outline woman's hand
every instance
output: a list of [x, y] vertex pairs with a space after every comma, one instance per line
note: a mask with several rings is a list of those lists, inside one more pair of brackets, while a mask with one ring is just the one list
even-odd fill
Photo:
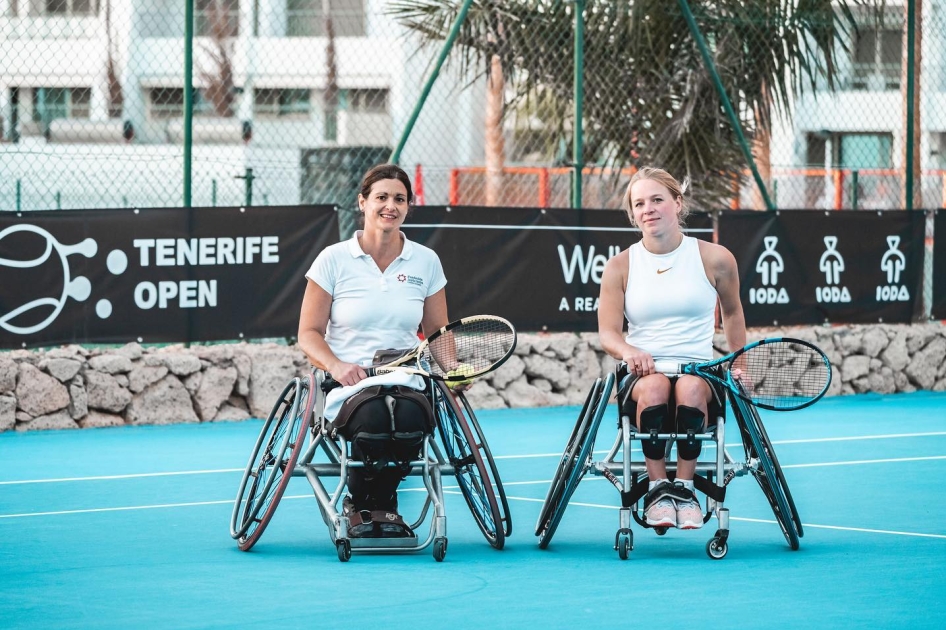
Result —
[[362, 367], [355, 364], [339, 361], [330, 367], [329, 372], [334, 380], [345, 386], [351, 386], [366, 378], [367, 375]]
[[655, 364], [652, 355], [633, 347], [622, 356], [622, 360], [627, 364], [629, 373], [639, 377], [655, 373]]

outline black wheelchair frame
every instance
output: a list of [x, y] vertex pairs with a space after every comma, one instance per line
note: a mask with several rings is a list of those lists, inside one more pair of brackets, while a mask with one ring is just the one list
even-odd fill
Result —
[[[365, 463], [351, 459], [348, 441], [334, 433], [322, 417], [326, 394], [335, 384], [319, 369], [295, 379], [287, 384], [264, 424], [241, 480], [231, 519], [230, 533], [242, 551], [249, 551], [260, 538], [271, 520], [291, 477], [305, 477], [311, 486], [340, 561], [349, 561], [352, 551], [375, 552], [412, 552], [433, 545], [433, 556], [438, 562], [444, 559], [447, 548], [446, 521], [442, 476], [456, 476], [459, 489], [485, 538], [492, 547], [501, 550], [512, 531], [512, 521], [506, 496], [494, 460], [476, 417], [462, 392], [453, 392], [442, 383], [428, 379], [426, 391], [435, 415], [439, 444], [433, 433], [425, 439], [420, 458], [410, 463], [408, 476], [422, 477], [427, 496], [419, 515], [411, 527], [415, 531], [425, 522], [432, 507], [429, 532], [426, 538], [352, 538], [348, 536], [349, 520], [339, 507], [346, 488], [348, 467], [363, 467]], [[329, 491], [322, 478], [338, 478], [333, 491]]]
[[[705, 523], [716, 516], [718, 527], [706, 545], [706, 552], [711, 559], [722, 559], [728, 554], [729, 509], [724, 506], [726, 488], [733, 478], [750, 474], [758, 481], [791, 550], [798, 550], [803, 527], [783, 473], [768, 435], [755, 407], [728, 390], [718, 406], [716, 421], [705, 432], [683, 435], [672, 433], [642, 433], [637, 431], [635, 420], [618, 408], [618, 435], [604, 460], [594, 461], [593, 450], [596, 436], [616, 382], [624, 383], [628, 377], [626, 368], [619, 366], [619, 371], [595, 380], [569, 438], [541, 510], [535, 531], [541, 549], [547, 548], [560, 523], [569, 500], [586, 474], [605, 477], [620, 493], [619, 527], [616, 533], [614, 547], [621, 559], [627, 559], [633, 548], [633, 533], [630, 527], [631, 517], [644, 528], [650, 528], [644, 517], [641, 500], [647, 492], [648, 478], [643, 458], [636, 462], [632, 458], [632, 442], [655, 438], [667, 440], [667, 456], [678, 436], [716, 443], [715, 458], [710, 461], [706, 455], [697, 461], [696, 489], [706, 495]], [[726, 399], [737, 422], [745, 456], [737, 461], [725, 447]], [[675, 473], [675, 465], [668, 457], [667, 466], [671, 479]], [[652, 527], [659, 536], [666, 533], [667, 527]]]

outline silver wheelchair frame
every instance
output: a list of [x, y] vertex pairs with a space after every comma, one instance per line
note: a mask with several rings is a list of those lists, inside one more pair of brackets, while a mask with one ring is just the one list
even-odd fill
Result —
[[[346, 438], [336, 434], [322, 416], [327, 392], [337, 384], [321, 370], [315, 369], [309, 375], [295, 378], [287, 384], [264, 424], [242, 478], [232, 513], [230, 532], [241, 550], [248, 551], [256, 544], [271, 519], [291, 477], [305, 477], [310, 484], [340, 561], [348, 561], [353, 551], [381, 553], [416, 552], [432, 546], [434, 559], [444, 560], [448, 544], [443, 476], [455, 476], [462, 494], [482, 533], [492, 547], [502, 549], [513, 528], [506, 496], [494, 460], [472, 409], [461, 392], [453, 392], [440, 382], [428, 378], [426, 392], [435, 416], [436, 430], [425, 437], [419, 459], [410, 462], [408, 476], [421, 477], [427, 495], [419, 515], [409, 527], [418, 531], [431, 513], [427, 537], [387, 538], [353, 538], [349, 536], [349, 519], [339, 507], [346, 490], [348, 469], [365, 466], [363, 462], [353, 459]], [[325, 484], [326, 478], [338, 478], [335, 482]]]
[[[710, 425], [706, 431], [683, 434], [651, 432], [643, 433], [637, 430], [635, 419], [624, 413], [622, 404], [618, 403], [618, 433], [607, 455], [602, 460], [594, 461], [593, 450], [596, 435], [616, 382], [620, 381], [619, 392], [629, 377], [622, 363], [615, 372], [596, 380], [590, 391], [564, 451], [544, 502], [536, 527], [540, 548], [547, 548], [560, 522], [569, 500], [585, 474], [607, 478], [620, 494], [619, 527], [615, 535], [614, 547], [621, 559], [626, 560], [633, 549], [632, 517], [642, 527], [649, 528], [642, 511], [641, 500], [648, 490], [648, 477], [643, 456], [636, 462], [632, 456], [632, 443], [646, 439], [667, 439], [667, 469], [671, 479], [675, 475], [676, 463], [669, 458], [675, 439], [688, 438], [716, 444], [715, 455], [712, 460], [704, 454], [697, 462], [695, 488], [706, 496], [704, 523], [717, 518], [717, 529], [706, 545], [706, 554], [713, 559], [722, 559], [728, 554], [729, 510], [724, 504], [726, 488], [735, 477], [750, 475], [757, 480], [771, 507], [790, 548], [797, 551], [803, 528], [785, 479], [771, 443], [755, 407], [727, 390], [720, 395], [714, 386], [713, 391], [717, 399], [715, 425]], [[738, 459], [725, 448], [727, 400], [737, 423], [746, 456]], [[659, 536], [665, 534], [668, 527], [652, 527]]]

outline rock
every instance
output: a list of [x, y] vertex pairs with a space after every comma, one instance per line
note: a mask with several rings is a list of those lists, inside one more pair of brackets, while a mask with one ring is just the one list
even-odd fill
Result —
[[565, 366], [559, 361], [542, 356], [532, 355], [523, 359], [525, 365], [524, 370], [527, 375], [537, 379], [544, 379], [550, 382], [556, 391], [567, 389], [571, 379]]
[[17, 384], [15, 390], [18, 407], [34, 418], [46, 415], [67, 407], [69, 403], [69, 394], [67, 388], [57, 379], [44, 373], [36, 367], [28, 363], [20, 363], [18, 367]]
[[490, 376], [489, 381], [492, 386], [497, 390], [502, 390], [506, 388], [509, 383], [516, 380], [521, 377], [525, 369], [525, 364], [522, 358], [517, 355], [513, 355]]
[[26, 422], [18, 423], [16, 427], [16, 431], [47, 430], [72, 429], [78, 429], [79, 425], [72, 419], [66, 411], [59, 411], [54, 413], [36, 417]]
[[134, 368], [128, 375], [129, 381], [129, 389], [134, 393], [138, 393], [142, 391], [150, 385], [160, 380], [169, 373], [168, 367], [162, 365], [157, 366], [139, 366]]
[[142, 392], [134, 395], [127, 409], [125, 416], [128, 423], [136, 425], [159, 425], [183, 422], [197, 423], [199, 419], [194, 410], [191, 399], [180, 380], [176, 377], [170, 374], [165, 377]]
[[93, 357], [88, 360], [89, 366], [93, 369], [111, 375], [130, 372], [133, 368], [132, 361], [126, 356], [115, 354], [105, 354], [99, 356]]
[[870, 327], [864, 334], [862, 338], [863, 352], [868, 356], [873, 357], [877, 357], [884, 348], [886, 348], [889, 342], [889, 338], [885, 330], [879, 327]]
[[79, 426], [84, 429], [89, 428], [98, 428], [120, 426], [124, 426], [124, 420], [121, 415], [105, 413], [97, 411], [92, 411], [78, 422]]
[[70, 415], [74, 420], [78, 420], [88, 414], [88, 395], [86, 389], [80, 384], [74, 383], [69, 386], [70, 400], [68, 411]]
[[939, 368], [946, 360], [946, 338], [936, 336], [928, 345], [914, 355], [910, 363], [904, 370], [911, 380], [922, 389], [930, 389], [935, 385]]
[[[218, 367], [209, 367], [204, 372], [199, 387], [194, 397], [194, 402], [199, 417], [203, 420], [215, 419], [221, 407], [230, 397], [237, 379], [237, 369], [233, 367], [222, 368]], [[230, 419], [243, 419], [249, 416], [248, 412], [246, 415], [238, 418], [227, 418]]]
[[16, 424], [16, 400], [13, 396], [7, 395], [0, 395], [0, 432], [8, 431], [14, 428]]
[[132, 393], [121, 386], [115, 377], [94, 370], [86, 371], [85, 377], [87, 382], [87, 403], [89, 408], [118, 413], [122, 412], [132, 399]]
[[13, 391], [16, 386], [16, 379], [18, 371], [17, 362], [0, 356], [0, 393], [5, 393]]
[[64, 383], [76, 376], [82, 366], [82, 362], [74, 359], [56, 358], [46, 360], [44, 367], [47, 372], [62, 383]]
[[881, 352], [880, 357], [884, 364], [896, 373], [904, 369], [910, 363], [910, 356], [907, 350], [906, 339], [906, 334], [900, 331], [891, 341], [885, 350]]
[[293, 359], [294, 352], [287, 347], [269, 344], [262, 347], [251, 355], [252, 362], [247, 399], [252, 416], [260, 418], [266, 418], [279, 395], [295, 374], [295, 367]]
[[145, 365], [153, 367], [160, 366], [164, 366], [173, 374], [177, 376], [185, 376], [200, 371], [200, 361], [197, 356], [183, 352], [175, 351], [167, 351], [165, 352], [158, 352], [144, 356]]
[[214, 422], [221, 421], [236, 421], [245, 420], [251, 418], [249, 412], [245, 409], [232, 405], [226, 401], [220, 407], [213, 418], [209, 420]]
[[483, 380], [475, 381], [471, 388], [464, 393], [466, 398], [474, 410], [506, 408], [507, 404], [500, 394], [490, 384]]

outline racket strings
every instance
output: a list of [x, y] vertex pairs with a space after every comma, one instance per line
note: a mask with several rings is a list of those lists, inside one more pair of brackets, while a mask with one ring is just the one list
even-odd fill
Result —
[[824, 355], [814, 347], [786, 341], [780, 341], [753, 347], [735, 359], [730, 370], [741, 369], [740, 384], [752, 400], [775, 409], [792, 409], [804, 402], [819, 397], [829, 383], [830, 369]]
[[419, 358], [424, 369], [435, 375], [443, 377], [456, 375], [473, 376], [487, 371], [507, 356], [515, 344], [516, 333], [504, 320], [483, 319], [465, 322], [431, 339], [429, 344]]

